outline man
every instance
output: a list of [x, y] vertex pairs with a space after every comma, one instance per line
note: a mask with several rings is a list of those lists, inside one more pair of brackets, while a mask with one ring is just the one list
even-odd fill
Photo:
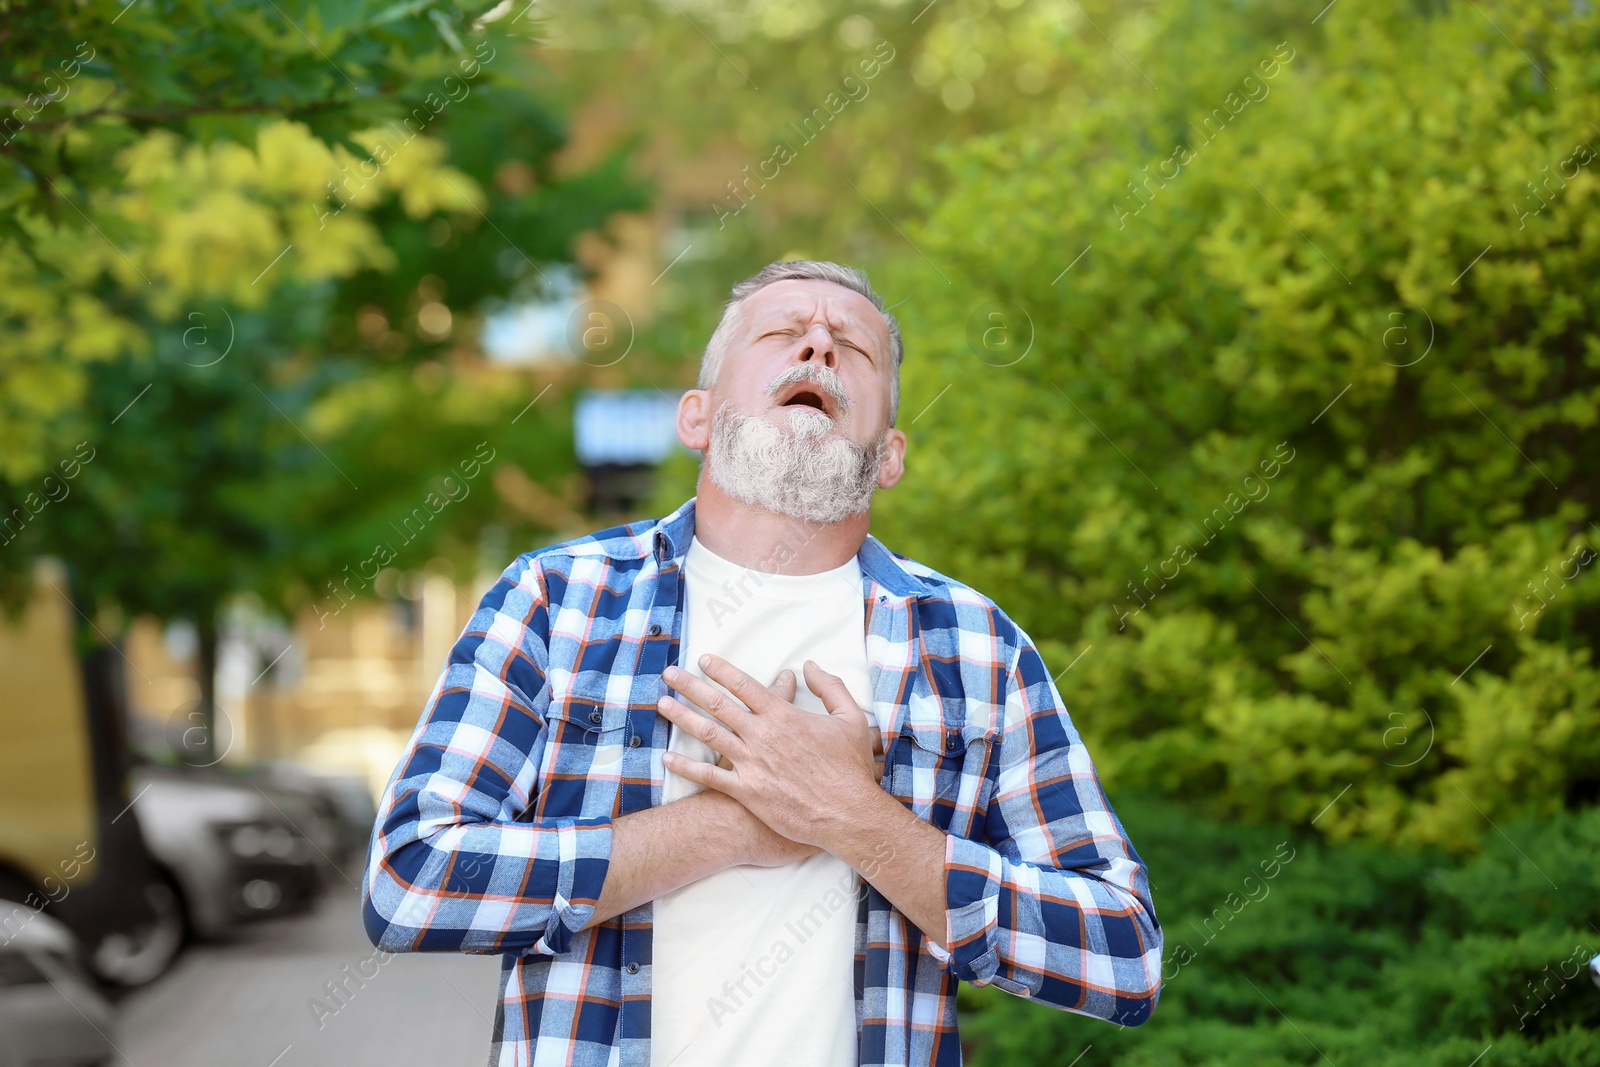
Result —
[[364, 919], [373, 943], [390, 951], [467, 951], [504, 955], [493, 1063], [592, 1067], [824, 1067], [959, 1064], [956, 981], [996, 987], [1056, 1008], [1138, 1026], [1158, 1000], [1162, 941], [1143, 866], [1103, 794], [1092, 763], [1030, 638], [984, 596], [887, 549], [868, 533], [870, 496], [902, 478], [907, 439], [897, 428], [900, 331], [862, 273], [828, 262], [775, 262], [735, 288], [704, 354], [699, 384], [679, 402], [679, 439], [705, 454], [696, 497], [665, 519], [631, 524], [519, 556], [486, 595], [454, 649], [383, 800], [365, 880]]

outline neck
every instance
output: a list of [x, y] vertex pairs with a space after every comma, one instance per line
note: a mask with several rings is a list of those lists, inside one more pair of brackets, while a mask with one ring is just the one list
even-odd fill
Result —
[[698, 481], [695, 509], [695, 535], [711, 552], [743, 567], [786, 575], [807, 575], [840, 567], [859, 552], [870, 528], [870, 512], [865, 510], [838, 523], [811, 523], [758, 508], [730, 498], [703, 470]]

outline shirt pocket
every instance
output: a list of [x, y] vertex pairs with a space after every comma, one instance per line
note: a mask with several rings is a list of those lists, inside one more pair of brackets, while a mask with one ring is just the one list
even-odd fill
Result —
[[625, 705], [606, 702], [603, 697], [569, 692], [552, 699], [545, 713], [545, 741], [539, 765], [536, 797], [531, 809], [531, 819], [612, 816], [614, 799], [621, 772], [622, 754], [629, 735], [629, 708]]
[[989, 751], [997, 731], [989, 724], [968, 722], [953, 724], [943, 721], [938, 700], [914, 698], [890, 756], [889, 790], [920, 818], [951, 831], [953, 816], [959, 809], [967, 814], [953, 829], [964, 834], [972, 822], [972, 814], [984, 801], [989, 787], [985, 774]]

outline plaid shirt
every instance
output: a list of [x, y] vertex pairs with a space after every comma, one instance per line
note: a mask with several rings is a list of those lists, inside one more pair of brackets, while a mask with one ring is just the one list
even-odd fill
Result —
[[[614, 528], [519, 556], [485, 595], [452, 652], [382, 800], [364, 880], [363, 919], [373, 943], [389, 951], [456, 951], [503, 955], [491, 1064], [578, 1067], [649, 1067], [652, 903], [585, 929], [607, 876], [614, 819], [660, 803], [671, 723], [657, 711], [664, 668], [677, 662], [683, 613], [682, 561], [693, 534], [693, 499], [668, 517]], [[946, 831], [944, 948], [932, 942], [876, 889], [864, 884], [857, 913], [854, 982], [860, 1065], [959, 1066], [956, 984], [992, 985], [1047, 1006], [1135, 1026], [1147, 1019], [1159, 996], [1162, 942], [1143, 865], [1102, 791], [1094, 766], [1030, 638], [986, 597], [891, 551], [869, 535], [860, 550], [873, 708], [884, 731], [884, 787], [920, 818]]]

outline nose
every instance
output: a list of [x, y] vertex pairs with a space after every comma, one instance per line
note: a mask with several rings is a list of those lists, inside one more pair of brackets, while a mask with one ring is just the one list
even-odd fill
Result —
[[803, 336], [796, 358], [802, 363], [819, 362], [831, 370], [835, 369], [838, 362], [837, 350], [831, 334], [824, 323], [818, 322], [812, 324]]

